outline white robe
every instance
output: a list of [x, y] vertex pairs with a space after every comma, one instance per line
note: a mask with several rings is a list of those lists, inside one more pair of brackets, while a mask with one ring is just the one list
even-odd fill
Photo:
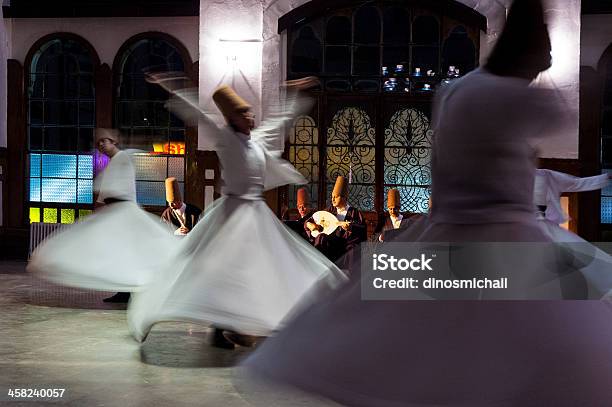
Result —
[[230, 127], [217, 128], [207, 116], [202, 116], [205, 126], [204, 135], [217, 152], [221, 166], [223, 183], [222, 197], [206, 210], [202, 218], [171, 256], [159, 278], [147, 289], [133, 296], [128, 311], [128, 320], [131, 332], [137, 340], [144, 340], [154, 324], [164, 321], [187, 321], [208, 324], [246, 334], [266, 336], [279, 329], [286, 315], [308, 302], [309, 296], [320, 290], [334, 289], [345, 277], [338, 268], [299, 236], [283, 225], [268, 207], [263, 198], [264, 190], [289, 183], [306, 183], [304, 177], [291, 165], [279, 157], [283, 143], [281, 132], [287, 121], [293, 119], [305, 102], [292, 98], [290, 105], [276, 113], [248, 136], [236, 132]]
[[559, 172], [545, 169], [537, 169], [534, 188], [534, 205], [547, 207], [545, 213], [538, 212], [537, 217], [539, 226], [550, 239], [561, 244], [567, 254], [571, 254], [574, 260], [574, 267], [579, 270], [585, 278], [587, 283], [588, 297], [592, 299], [599, 299], [608, 294], [612, 288], [612, 256], [591, 244], [570, 231], [560, 227], [559, 223], [565, 222], [569, 219], [562, 209], [560, 203], [560, 197], [563, 192], [577, 192], [597, 190], [605, 187], [609, 181], [608, 174], [582, 178]]
[[567, 174], [547, 169], [537, 169], [534, 188], [534, 204], [538, 206], [542, 205], [547, 207], [545, 213], [545, 219], [558, 225], [565, 222], [570, 219], [562, 208], [560, 202], [561, 195], [565, 192], [581, 192], [597, 190], [605, 187], [610, 182], [607, 174], [581, 178]]
[[103, 204], [105, 199], [110, 198], [125, 201], [137, 202], [136, 201], [135, 170], [129, 154], [124, 151], [118, 151], [111, 159], [105, 169], [96, 179], [94, 189], [99, 192], [97, 201]]
[[175, 240], [158, 219], [140, 208], [136, 203], [135, 172], [129, 154], [120, 150], [111, 159], [104, 171], [96, 180], [96, 188], [99, 192], [98, 201], [110, 198], [121, 201], [103, 207], [39, 245], [29, 261], [28, 270], [54, 282], [70, 286], [106, 291], [137, 291], [149, 284], [159, 268], [160, 257], [174, 246]]

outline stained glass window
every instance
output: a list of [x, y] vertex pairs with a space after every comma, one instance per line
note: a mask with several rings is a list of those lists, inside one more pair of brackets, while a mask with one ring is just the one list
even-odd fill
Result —
[[29, 213], [30, 223], [39, 222], [41, 221], [41, 208], [35, 207], [31, 207]]
[[75, 210], [73, 209], [61, 209], [61, 223], [67, 223], [69, 224], [74, 223], [75, 219]]
[[43, 211], [43, 222], [46, 223], [58, 223], [57, 209], [55, 208], [44, 208]]
[[385, 130], [384, 163], [384, 173], [385, 197], [389, 188], [397, 188], [400, 193], [402, 210], [412, 212], [424, 212], [428, 211], [429, 187], [431, 180], [431, 155], [432, 131], [429, 125], [429, 120], [425, 114], [413, 108], [396, 111]]
[[[608, 185], [607, 187], [602, 190], [601, 195], [602, 193], [601, 200], [601, 223], [605, 223], [612, 224], [612, 186]], [[612, 173], [612, 169], [607, 169], [605, 172]]]
[[82, 218], [91, 214], [94, 211], [89, 210], [79, 209], [78, 214], [79, 218]]
[[[294, 125], [290, 130], [289, 137], [289, 151], [288, 158], [302, 175], [308, 180], [308, 185], [304, 186], [309, 189], [309, 193], [312, 205], [316, 206], [318, 201], [319, 171], [319, 156], [318, 143], [319, 139], [318, 130], [315, 120], [309, 116], [301, 116], [295, 120]], [[288, 196], [289, 208], [296, 208], [296, 191], [303, 186], [291, 185], [288, 190]]]
[[327, 130], [326, 149], [326, 198], [329, 201], [337, 176], [345, 176], [349, 182], [349, 204], [363, 210], [374, 210], [375, 184], [375, 129], [368, 114], [363, 109], [356, 107], [346, 107], [337, 111], [332, 120], [331, 125]]
[[[29, 162], [29, 201], [36, 204], [30, 208], [31, 221], [41, 221], [40, 212], [44, 222], [74, 222], [74, 209], [84, 205], [90, 207], [93, 203], [93, 132], [95, 121], [94, 60], [89, 49], [82, 43], [74, 39], [62, 37], [51, 39], [35, 50], [27, 78]], [[47, 204], [63, 206], [58, 217], [58, 208], [43, 208]]]
[[145, 74], [149, 72], [185, 71], [186, 66], [178, 49], [168, 41], [158, 38], [146, 38], [133, 42], [123, 53], [119, 66], [117, 95], [115, 109], [115, 121], [122, 134], [124, 143], [133, 148], [142, 150], [149, 153], [135, 155], [134, 161], [136, 172], [137, 201], [142, 205], [165, 206], [165, 192], [164, 179], [170, 176], [176, 177], [183, 188], [185, 168], [184, 154], [185, 142], [185, 124], [164, 107], [169, 94], [160, 87], [146, 82]]
[[184, 191], [184, 157], [157, 156], [145, 154], [135, 154], [132, 159], [135, 168], [137, 200], [141, 205], [160, 206], [165, 206], [165, 179], [170, 176], [177, 178], [182, 195]]
[[93, 155], [59, 154], [48, 154], [30, 153], [30, 202], [64, 203], [81, 204], [93, 204]]

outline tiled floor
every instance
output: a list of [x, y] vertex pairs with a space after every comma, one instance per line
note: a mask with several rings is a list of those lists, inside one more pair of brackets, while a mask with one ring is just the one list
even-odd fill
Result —
[[[129, 336], [124, 306], [105, 304], [100, 300], [109, 294], [59, 287], [33, 278], [26, 272], [24, 263], [0, 262], [0, 405], [64, 404], [78, 406], [186, 406], [190, 405], [211, 406], [309, 406], [334, 405], [293, 392], [282, 391], [241, 379], [240, 369], [235, 367], [249, 350], [225, 350], [211, 347], [206, 344], [206, 327], [184, 323], [169, 323], [157, 325], [142, 346]], [[59, 388], [66, 389], [62, 398], [48, 399], [35, 398], [17, 399], [9, 397], [8, 390], [16, 388], [47, 389]]]

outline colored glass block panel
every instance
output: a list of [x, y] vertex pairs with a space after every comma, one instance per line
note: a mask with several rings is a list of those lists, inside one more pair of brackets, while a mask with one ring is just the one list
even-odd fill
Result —
[[136, 178], [137, 180], [146, 181], [163, 181], [167, 176], [167, 157], [159, 157], [144, 155], [135, 155], [133, 158], [133, 163], [135, 168]]
[[61, 223], [70, 224], [74, 223], [75, 219], [75, 210], [73, 209], [61, 209]]
[[79, 155], [78, 158], [78, 178], [83, 179], [93, 179], [93, 156], [89, 155]]
[[31, 207], [29, 213], [30, 223], [40, 222], [40, 208]]
[[40, 202], [41, 198], [40, 178], [30, 178], [30, 199], [28, 199], [32, 202]]
[[88, 180], [78, 179], [77, 199], [77, 203], [82, 203], [89, 204], [93, 203], [93, 180]]
[[55, 208], [44, 208], [43, 211], [43, 222], [46, 223], [57, 223], [58, 218], [57, 215], [57, 209]]
[[93, 211], [91, 210], [79, 209], [78, 211], [78, 215], [79, 219], [81, 219], [93, 213]]
[[31, 154], [30, 157], [30, 176], [33, 177], [40, 177], [41, 175], [41, 170], [40, 166], [41, 160], [41, 155], [39, 154]]
[[45, 177], [70, 178], [76, 178], [77, 160], [76, 155], [52, 154], [42, 154], [42, 176]]
[[168, 159], [168, 177], [175, 177], [179, 181], [184, 181], [185, 166], [183, 157], [174, 158], [172, 157]]
[[601, 202], [601, 223], [612, 223], [612, 197], [602, 197]]
[[42, 201], [47, 202], [74, 203], [76, 202], [76, 188], [77, 184], [76, 179], [50, 179], [42, 178]]
[[136, 181], [137, 202], [142, 205], [166, 206], [165, 195], [165, 184], [163, 180], [159, 182], [141, 181]]

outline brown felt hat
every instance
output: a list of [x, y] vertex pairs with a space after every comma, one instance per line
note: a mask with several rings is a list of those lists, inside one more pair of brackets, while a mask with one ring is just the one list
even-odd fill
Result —
[[173, 177], [170, 177], [165, 180], [166, 197], [166, 201], [171, 203], [172, 202], [182, 201], [179, 186], [177, 179]]
[[388, 190], [387, 202], [387, 206], [388, 208], [395, 207], [400, 207], [401, 203], [400, 194], [398, 190], [394, 188]]
[[252, 106], [242, 98], [230, 87], [225, 85], [216, 89], [212, 96], [213, 100], [225, 118], [227, 121], [232, 113], [249, 110]]
[[347, 198], [348, 196], [348, 183], [346, 182], [346, 178], [342, 176], [338, 176], [337, 178], [333, 189], [332, 194], [341, 196]]
[[309, 197], [308, 190], [305, 188], [301, 188], [297, 190], [297, 206], [306, 205], [310, 204], [309, 203]]

